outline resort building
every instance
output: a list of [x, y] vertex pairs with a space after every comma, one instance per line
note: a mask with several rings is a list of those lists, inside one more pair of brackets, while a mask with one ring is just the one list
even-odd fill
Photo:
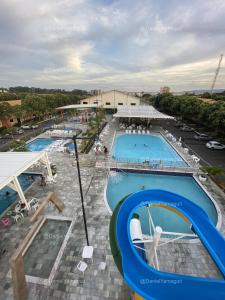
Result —
[[[18, 121], [18, 118], [17, 117], [13, 115], [9, 116], [0, 116], [0, 128], [3, 127], [8, 128], [12, 127], [16, 125], [20, 122], [22, 123], [26, 121], [32, 120], [34, 117], [35, 116], [31, 113], [26, 113], [26, 115], [24, 114]], [[11, 106], [20, 106], [22, 102], [21, 100], [9, 100], [5, 101], [1, 101], [1, 103], [7, 103]]]
[[92, 96], [84, 99], [82, 99], [81, 104], [87, 104], [85, 105], [95, 104], [99, 106], [100, 107], [107, 109], [116, 109], [121, 106], [126, 105], [133, 106], [137, 106], [141, 104], [141, 100], [139, 97], [133, 96], [128, 93], [123, 92], [115, 90], [114, 90], [106, 92], [102, 92], [97, 95]]

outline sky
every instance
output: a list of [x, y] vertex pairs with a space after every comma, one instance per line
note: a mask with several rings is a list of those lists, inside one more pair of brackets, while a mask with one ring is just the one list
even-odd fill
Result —
[[[73, 89], [78, 88], [90, 90], [95, 89], [117, 89], [131, 91], [158, 91], [161, 86], [170, 86], [173, 91], [178, 91], [198, 89], [210, 89], [218, 62], [220, 54], [225, 51], [225, 0], [127, 0], [4, 0], [0, 0], [0, 86], [6, 87], [19, 85], [36, 87]], [[217, 81], [216, 88], [225, 88], [225, 58]]]

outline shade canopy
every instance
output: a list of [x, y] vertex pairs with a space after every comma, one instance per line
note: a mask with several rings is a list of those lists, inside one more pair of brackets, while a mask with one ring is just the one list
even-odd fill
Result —
[[156, 119], [174, 119], [174, 117], [172, 117], [160, 112], [157, 110], [152, 106], [143, 105], [141, 106], [126, 106], [118, 107], [117, 113], [113, 115], [116, 118], [137, 118]]
[[20, 199], [27, 204], [26, 200], [23, 193], [22, 189], [17, 178], [20, 174], [24, 172], [30, 167], [39, 161], [46, 165], [49, 176], [53, 177], [52, 176], [49, 160], [46, 152], [0, 152], [0, 189], [5, 188], [3, 187], [8, 186], [18, 192]]
[[85, 109], [92, 108], [96, 108], [99, 106], [96, 104], [72, 104], [74, 105], [69, 105], [61, 107], [58, 107], [57, 110], [61, 110], [76, 109]]

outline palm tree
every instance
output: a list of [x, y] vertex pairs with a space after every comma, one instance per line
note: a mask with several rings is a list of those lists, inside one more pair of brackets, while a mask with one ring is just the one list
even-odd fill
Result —
[[13, 114], [17, 119], [18, 124], [20, 127], [21, 123], [21, 120], [23, 116], [24, 112], [22, 107], [20, 106], [22, 105], [16, 105], [12, 107]]

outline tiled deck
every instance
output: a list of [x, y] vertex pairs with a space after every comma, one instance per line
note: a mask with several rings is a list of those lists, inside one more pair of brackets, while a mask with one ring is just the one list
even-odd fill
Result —
[[[29, 198], [34, 196], [40, 198], [46, 194], [49, 190], [55, 191], [64, 202], [66, 207], [61, 216], [70, 217], [75, 220], [75, 224], [56, 273], [51, 286], [46, 286], [28, 283], [30, 300], [45, 299], [58, 300], [56, 299], [90, 300], [131, 299], [131, 291], [124, 283], [115, 265], [110, 251], [108, 234], [110, 217], [105, 205], [103, 192], [107, 179], [108, 170], [104, 168], [93, 168], [82, 166], [81, 172], [85, 198], [85, 206], [87, 215], [88, 229], [90, 244], [94, 246], [94, 256], [93, 263], [89, 265], [84, 277], [81, 276], [76, 269], [76, 265], [80, 261], [82, 248], [85, 244], [85, 239], [76, 167], [73, 166], [74, 158], [62, 153], [50, 153], [50, 160], [57, 165], [58, 171], [57, 184], [42, 188], [36, 184], [28, 191], [27, 196]], [[188, 244], [174, 243], [161, 248], [159, 255], [160, 267], [163, 270], [180, 273], [191, 274], [201, 276], [220, 277], [217, 269], [201, 245], [195, 244]], [[4, 255], [0, 257], [0, 299], [3, 300], [13, 299], [11, 281], [6, 275], [9, 270], [9, 259], [19, 244], [30, 228], [29, 220], [25, 218], [25, 222], [17, 225], [13, 225], [9, 228], [0, 227], [1, 244], [7, 251]], [[224, 210], [225, 206], [223, 196], [219, 190], [211, 183], [207, 183], [209, 190], [213, 192], [213, 196], [218, 203], [223, 215], [223, 219], [222, 232], [225, 233]], [[109, 128], [104, 137], [105, 144], [110, 148], [115, 128], [115, 124]], [[57, 210], [51, 206], [46, 209], [46, 214], [58, 216]], [[106, 269], [103, 271], [99, 270], [99, 265], [101, 261], [106, 261]], [[84, 157], [88, 159], [93, 159], [92, 153]], [[41, 249], [41, 242], [39, 246]]]

